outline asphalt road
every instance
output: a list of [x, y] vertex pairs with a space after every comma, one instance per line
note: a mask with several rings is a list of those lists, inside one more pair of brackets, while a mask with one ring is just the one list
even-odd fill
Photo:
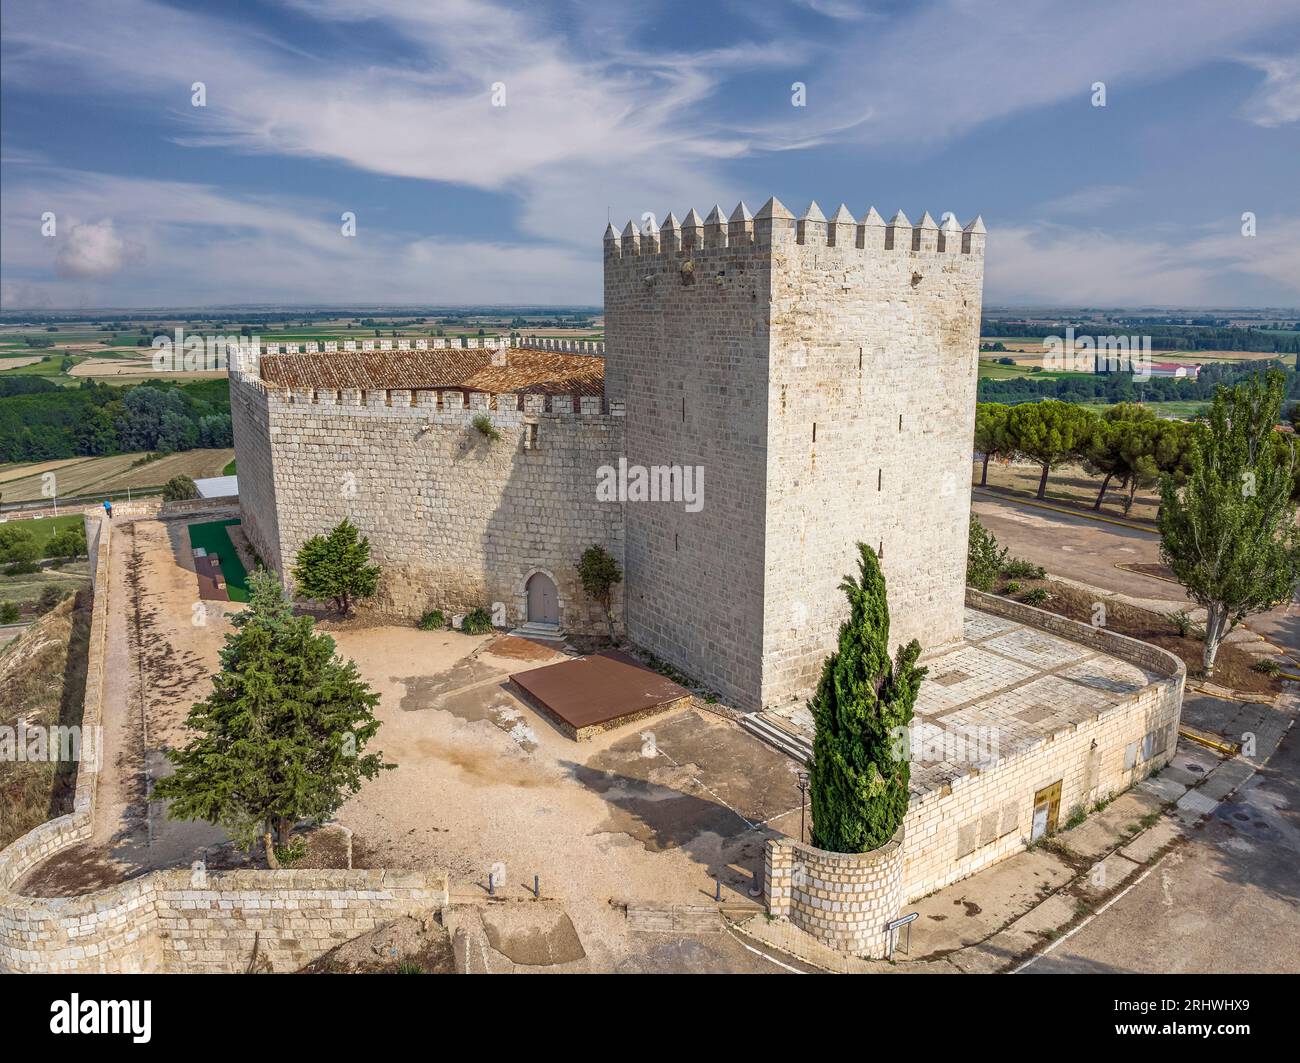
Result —
[[1186, 602], [1185, 594], [1176, 584], [1118, 568], [1118, 564], [1159, 563], [1159, 534], [1140, 531], [1079, 516], [1044, 509], [1000, 496], [983, 493], [977, 490], [972, 495], [972, 512], [1012, 555], [1042, 566], [1051, 574], [1071, 578], [1108, 591], [1171, 602]]
[[1026, 973], [1134, 972], [1143, 973], [1300, 973], [1300, 739], [1293, 728], [1269, 763], [1191, 834], [1187, 844], [1169, 854], [1115, 903], [1026, 969]]

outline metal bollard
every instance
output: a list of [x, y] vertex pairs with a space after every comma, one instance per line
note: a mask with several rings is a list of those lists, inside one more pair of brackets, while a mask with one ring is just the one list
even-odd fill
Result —
[[489, 895], [494, 895], [494, 885], [493, 874], [490, 872], [488, 876], [488, 891]]
[[535, 874], [534, 879], [534, 894], [536, 899], [540, 898], [539, 876]]
[[715, 878], [715, 902], [720, 902], [721, 898], [721, 887], [720, 878]]

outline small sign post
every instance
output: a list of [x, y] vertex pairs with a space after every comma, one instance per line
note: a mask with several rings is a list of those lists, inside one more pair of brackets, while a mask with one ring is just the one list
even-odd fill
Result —
[[887, 954], [887, 959], [892, 960], [898, 930], [906, 925], [907, 930], [905, 946], [902, 951], [906, 955], [910, 955], [910, 928], [913, 921], [918, 918], [919, 913], [914, 912], [890, 921], [885, 925], [889, 936], [889, 944]]

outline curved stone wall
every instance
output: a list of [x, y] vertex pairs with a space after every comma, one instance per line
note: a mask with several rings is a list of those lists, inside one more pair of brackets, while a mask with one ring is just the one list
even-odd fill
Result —
[[836, 949], [870, 958], [884, 958], [888, 952], [887, 922], [896, 917], [903, 900], [904, 830], [901, 826], [892, 839], [879, 849], [859, 854], [829, 852], [785, 838], [769, 840], [766, 851], [764, 885], [769, 912], [776, 918], [787, 918], [794, 925]]

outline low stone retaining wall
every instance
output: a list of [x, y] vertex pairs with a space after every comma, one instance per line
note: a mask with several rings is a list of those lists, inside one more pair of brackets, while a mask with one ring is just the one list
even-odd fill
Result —
[[791, 923], [837, 949], [870, 958], [884, 958], [888, 952], [887, 922], [896, 916], [903, 899], [904, 845], [905, 828], [901, 826], [892, 839], [881, 848], [861, 854], [829, 852], [785, 838], [771, 839], [766, 847], [764, 885], [770, 915], [777, 918], [788, 918]]
[[293, 970], [351, 938], [405, 915], [433, 911], [448, 904], [448, 877], [444, 871], [399, 870], [155, 871], [92, 893], [71, 897], [28, 897], [13, 890], [31, 868], [61, 851], [91, 837], [99, 767], [111, 532], [104, 517], [90, 535], [95, 593], [90, 631], [81, 751], [73, 812], [40, 825], [0, 851], [0, 972], [236, 972], [246, 970], [255, 956], [278, 971]]
[[433, 911], [449, 903], [446, 872], [375, 870], [206, 871], [157, 871], [85, 896], [65, 898], [29, 898], [7, 893], [0, 908], [0, 969], [11, 972], [236, 973], [247, 969], [256, 957], [277, 971], [293, 971], [345, 941], [404, 915]]

